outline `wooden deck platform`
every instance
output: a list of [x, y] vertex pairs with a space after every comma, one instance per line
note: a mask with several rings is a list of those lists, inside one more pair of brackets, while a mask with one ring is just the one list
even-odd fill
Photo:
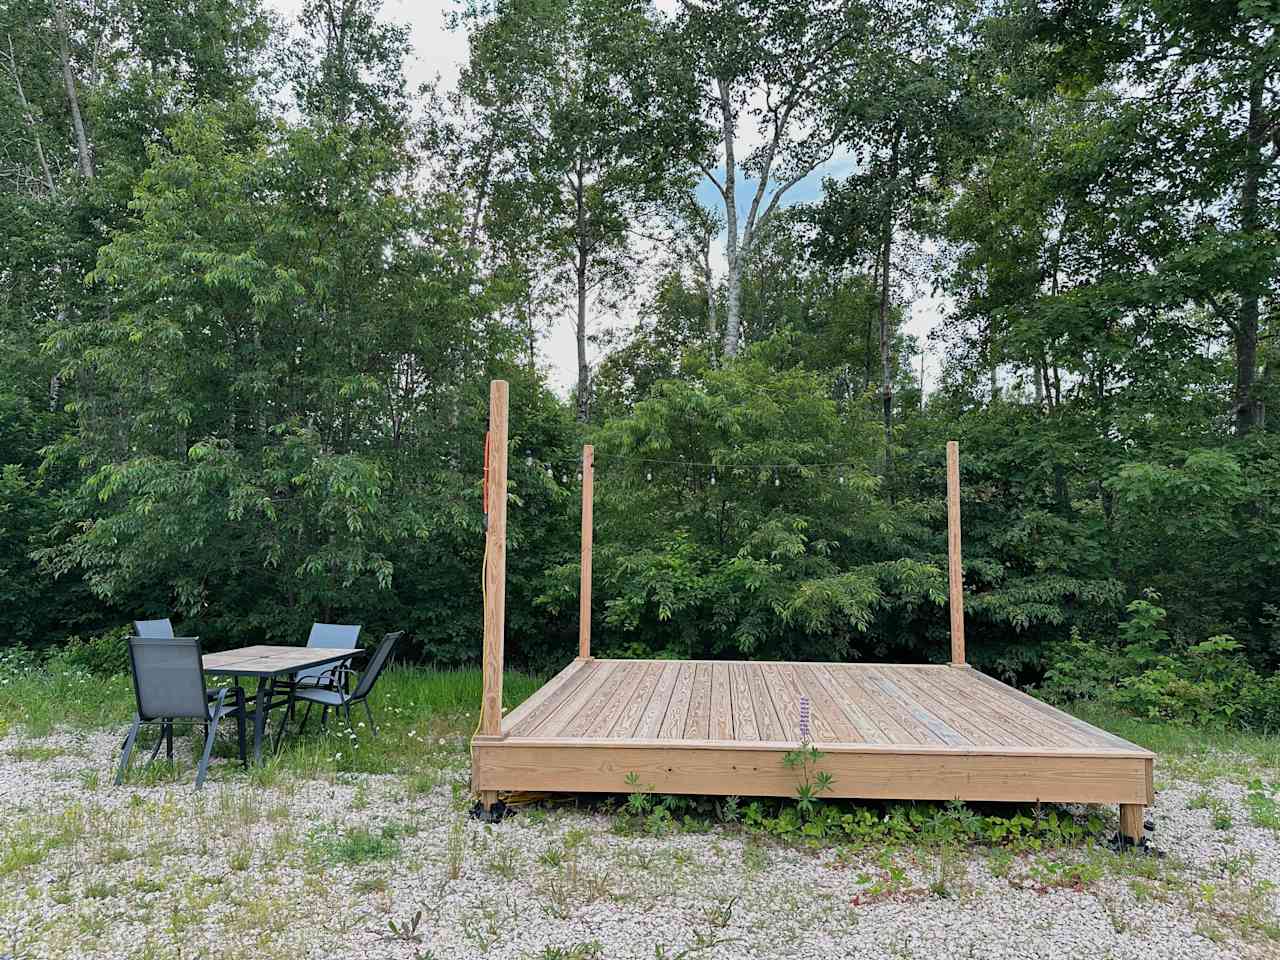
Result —
[[1137, 811], [1152, 801], [1152, 754], [966, 666], [698, 661], [605, 660], [579, 657], [502, 721], [501, 735], [474, 737], [473, 787], [481, 791], [629, 792], [628, 775], [634, 773], [643, 787], [666, 793], [791, 796], [797, 787], [797, 771], [783, 767], [783, 756], [798, 745], [801, 696], [810, 703], [810, 737], [824, 755], [817, 765], [835, 778], [829, 796], [853, 798], [1116, 803]]

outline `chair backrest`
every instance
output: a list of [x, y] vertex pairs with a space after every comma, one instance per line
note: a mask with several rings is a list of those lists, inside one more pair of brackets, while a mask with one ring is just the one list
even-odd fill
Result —
[[199, 639], [194, 637], [173, 638], [131, 637], [128, 642], [138, 715], [144, 720], [163, 718], [206, 719], [209, 714]]
[[358, 640], [361, 629], [361, 625], [313, 623], [307, 643], [307, 647], [340, 648], [354, 649], [358, 647]]
[[142, 638], [158, 638], [173, 639], [175, 635], [169, 618], [163, 619], [134, 621], [135, 635]]
[[[308, 639], [307, 646], [312, 647], [344, 649], [356, 649], [359, 645], [358, 641], [361, 625], [314, 623]], [[319, 677], [332, 669], [332, 664], [302, 669], [295, 674], [295, 678], [310, 677]]]
[[403, 637], [404, 631], [386, 634], [380, 642], [371, 657], [367, 667], [361, 674], [358, 682], [352, 694], [352, 699], [357, 699], [367, 696], [389, 659], [395, 645]]

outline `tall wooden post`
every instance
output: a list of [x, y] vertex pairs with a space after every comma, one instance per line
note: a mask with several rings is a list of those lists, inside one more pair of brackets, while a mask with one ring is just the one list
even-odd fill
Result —
[[965, 665], [963, 578], [961, 555], [961, 532], [958, 445], [957, 441], [948, 441], [946, 446], [947, 480], [948, 548], [949, 596], [951, 645], [951, 664], [956, 667]]
[[490, 389], [490, 421], [488, 458], [489, 468], [487, 493], [488, 509], [484, 577], [485, 589], [483, 663], [483, 701], [480, 731], [485, 736], [501, 736], [505, 619], [508, 428], [508, 406], [509, 386], [505, 380], [493, 380]]
[[593, 446], [588, 444], [583, 447], [582, 474], [581, 564], [580, 600], [579, 656], [588, 659], [591, 655], [592, 558], [593, 542]]

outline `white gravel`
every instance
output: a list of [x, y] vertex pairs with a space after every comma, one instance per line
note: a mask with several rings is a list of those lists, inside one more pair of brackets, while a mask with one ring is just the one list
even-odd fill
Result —
[[[618, 836], [606, 817], [547, 807], [487, 827], [465, 816], [465, 753], [429, 792], [416, 792], [410, 777], [340, 776], [331, 781], [287, 780], [269, 788], [215, 775], [200, 794], [193, 793], [189, 763], [179, 783], [116, 788], [111, 782], [118, 735], [60, 733], [42, 739], [0, 738], [0, 957], [155, 958], [242, 957], [269, 958], [674, 958], [678, 957], [1021, 958], [1217, 958], [1280, 957], [1280, 844], [1273, 830], [1252, 825], [1242, 782], [1160, 779], [1153, 840], [1165, 858], [1123, 857], [1094, 848], [1022, 854], [968, 848], [949, 858], [944, 896], [931, 889], [940, 871], [931, 850], [835, 847], [812, 850], [763, 843], [733, 829], [655, 838]], [[400, 848], [356, 865], [336, 862], [327, 836], [396, 824]], [[396, 936], [389, 923], [405, 926], [420, 909], [423, 915], [413, 935]], [[1079, 883], [1064, 878], [1063, 864], [1078, 864]], [[888, 866], [902, 873], [885, 887]]]

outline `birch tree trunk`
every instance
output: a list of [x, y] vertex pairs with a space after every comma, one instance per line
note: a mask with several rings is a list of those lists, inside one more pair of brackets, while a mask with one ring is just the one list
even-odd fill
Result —
[[[879, 310], [881, 372], [882, 376], [882, 410], [885, 445], [885, 481], [891, 481], [893, 471], [892, 448], [892, 416], [893, 394], [892, 335], [889, 310], [891, 258], [894, 233], [893, 229], [896, 198], [895, 184], [898, 173], [899, 145], [902, 133], [896, 132], [891, 147], [889, 166], [889, 186], [884, 217], [882, 245], [882, 262], [880, 275], [881, 291]], [[889, 483], [889, 496], [892, 501], [892, 487]]]
[[739, 246], [739, 226], [736, 202], [736, 162], [734, 146], [736, 120], [730, 96], [729, 82], [724, 79], [717, 79], [725, 154], [723, 196], [725, 204], [727, 233], [726, 242], [726, 315], [723, 354], [730, 359], [737, 354], [740, 339], [741, 253]]
[[[1255, 394], [1260, 312], [1260, 293], [1255, 286], [1243, 294], [1234, 331], [1235, 375], [1233, 390], [1233, 409], [1236, 433], [1242, 435], [1255, 428], [1261, 419], [1261, 403]], [[1249, 108], [1244, 175], [1240, 204], [1240, 227], [1247, 240], [1252, 240], [1259, 231], [1260, 222], [1259, 203], [1260, 185], [1266, 166], [1262, 148], [1269, 136], [1268, 112], [1264, 108], [1265, 78], [1260, 74], [1250, 82]]]
[[70, 58], [69, 41], [69, 29], [63, 0], [54, 0], [55, 21], [59, 35], [59, 51], [65, 90], [67, 95], [78, 154], [80, 173], [86, 179], [93, 180], [94, 174], [92, 154], [79, 102], [76, 81]]
[[26, 97], [16, 59], [12, 38], [8, 36], [8, 58], [19, 106], [22, 110], [25, 122], [31, 132], [34, 145], [45, 186], [51, 196], [55, 191], [55, 187], [33, 111]]
[[590, 374], [586, 349], [587, 301], [587, 274], [589, 263], [589, 240], [587, 232], [584, 173], [580, 163], [574, 185], [576, 209], [576, 257], [574, 267], [576, 287], [576, 321], [575, 328], [577, 351], [578, 373], [577, 392], [578, 418], [580, 422], [587, 422], [590, 414]]

